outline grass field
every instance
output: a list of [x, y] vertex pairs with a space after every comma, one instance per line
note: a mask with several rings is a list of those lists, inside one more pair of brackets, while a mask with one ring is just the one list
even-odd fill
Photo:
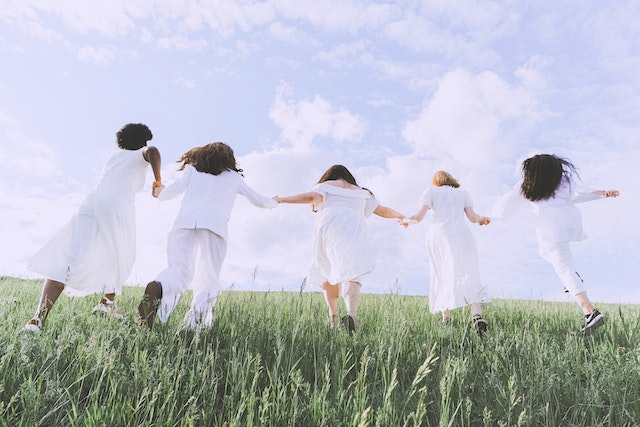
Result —
[[0, 281], [0, 422], [5, 426], [502, 426], [640, 426], [640, 313], [637, 306], [599, 305], [609, 321], [591, 336], [578, 334], [581, 316], [575, 304], [532, 301], [497, 300], [483, 312], [490, 323], [490, 332], [481, 340], [470, 327], [467, 311], [455, 311], [453, 324], [442, 325], [437, 316], [429, 314], [426, 298], [396, 295], [363, 295], [360, 311], [360, 329], [351, 339], [344, 330], [329, 330], [321, 293], [270, 293], [224, 292], [216, 304], [213, 328], [189, 332], [179, 326], [190, 295], [186, 295], [168, 325], [157, 322], [152, 332], [139, 327], [133, 319], [143, 288], [126, 288], [117, 303], [128, 317], [123, 322], [89, 314], [98, 297], [71, 299], [63, 296], [55, 306], [44, 333], [38, 336], [20, 331], [34, 311], [42, 283], [3, 277]]

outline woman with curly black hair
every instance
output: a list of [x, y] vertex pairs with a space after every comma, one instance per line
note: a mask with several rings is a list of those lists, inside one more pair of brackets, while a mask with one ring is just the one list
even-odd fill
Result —
[[115, 294], [120, 294], [122, 285], [131, 272], [136, 255], [135, 204], [135, 195], [144, 185], [149, 164], [151, 164], [155, 180], [152, 186], [152, 191], [161, 186], [161, 159], [158, 148], [146, 145], [153, 135], [145, 124], [127, 124], [116, 133], [116, 142], [120, 149], [107, 160], [102, 176], [94, 190], [85, 198], [78, 211], [58, 234], [29, 260], [28, 268], [46, 276], [40, 302], [34, 316], [25, 326], [25, 330], [40, 333], [52, 307], [62, 292], [77, 297], [99, 292], [104, 294], [100, 302], [94, 307], [93, 312], [113, 315], [120, 319], [122, 315], [115, 305]]

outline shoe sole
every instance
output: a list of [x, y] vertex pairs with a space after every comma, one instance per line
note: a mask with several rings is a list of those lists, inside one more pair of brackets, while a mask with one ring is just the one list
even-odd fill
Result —
[[353, 317], [349, 315], [344, 315], [341, 320], [343, 325], [349, 334], [351, 336], [352, 336], [356, 329], [355, 324]]
[[39, 335], [42, 333], [42, 329], [36, 325], [34, 324], [27, 324], [26, 326], [25, 324], [24, 330], [31, 333]]
[[147, 326], [150, 330], [153, 326], [159, 304], [162, 297], [162, 288], [160, 283], [153, 281], [146, 286], [143, 298], [138, 308], [138, 313], [142, 322], [146, 323]]
[[119, 313], [113, 311], [108, 308], [99, 307], [95, 307], [92, 311], [93, 316], [98, 314], [106, 316], [110, 316], [116, 319], [123, 319], [123, 314]]
[[488, 331], [488, 323], [483, 319], [479, 319], [475, 321], [474, 320], [473, 325], [477, 333], [481, 336]]
[[605, 323], [605, 316], [602, 314], [600, 314], [592, 321], [590, 325], [583, 327], [582, 332], [586, 333], [590, 333]]

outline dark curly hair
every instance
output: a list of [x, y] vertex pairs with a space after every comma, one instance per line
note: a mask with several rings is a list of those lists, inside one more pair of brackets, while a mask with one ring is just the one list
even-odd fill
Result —
[[237, 168], [236, 160], [232, 148], [226, 144], [221, 142], [216, 142], [203, 146], [194, 148], [184, 153], [177, 161], [183, 165], [177, 170], [183, 170], [187, 164], [192, 165], [197, 171], [217, 175], [227, 170], [235, 171], [242, 174], [242, 169]]
[[153, 136], [149, 128], [145, 125], [140, 123], [136, 124], [131, 123], [124, 126], [117, 132], [116, 136], [118, 145], [121, 149], [130, 150], [137, 150], [147, 145], [147, 141], [151, 140]]
[[540, 154], [524, 160], [522, 164], [523, 181], [521, 187], [521, 192], [524, 197], [530, 201], [537, 201], [546, 200], [554, 196], [563, 179], [569, 179], [574, 173], [577, 177], [577, 172], [575, 167], [568, 159], [554, 155], [546, 154]]

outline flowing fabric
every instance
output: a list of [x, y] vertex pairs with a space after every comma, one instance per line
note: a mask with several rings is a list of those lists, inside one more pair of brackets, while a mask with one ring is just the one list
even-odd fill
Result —
[[435, 313], [461, 307], [474, 303], [488, 303], [490, 300], [481, 282], [479, 268], [477, 248], [472, 234], [466, 223], [464, 209], [473, 205], [471, 199], [466, 191], [449, 186], [428, 188], [421, 197], [420, 206], [428, 206], [432, 211], [432, 219], [426, 235], [426, 246], [428, 251], [430, 271], [429, 304], [430, 312]]
[[375, 263], [375, 255], [372, 249], [366, 222], [366, 218], [371, 215], [378, 205], [377, 201], [368, 190], [340, 188], [327, 183], [322, 183], [315, 186], [312, 191], [322, 195], [324, 201], [317, 206], [318, 210], [318, 217], [314, 227], [314, 235], [313, 258], [309, 271], [308, 280], [311, 284], [320, 286], [325, 282], [332, 284], [337, 284], [348, 281], [361, 283], [364, 277], [374, 269]]
[[39, 251], [29, 261], [28, 268], [49, 278], [65, 284], [65, 293], [74, 296], [82, 296], [94, 293], [120, 293], [122, 285], [130, 274], [135, 260], [136, 250], [135, 195], [144, 185], [147, 168], [149, 164], [143, 157], [145, 148], [138, 150], [121, 150], [113, 154], [106, 163], [103, 174], [96, 187], [84, 200], [78, 211], [62, 229]]

